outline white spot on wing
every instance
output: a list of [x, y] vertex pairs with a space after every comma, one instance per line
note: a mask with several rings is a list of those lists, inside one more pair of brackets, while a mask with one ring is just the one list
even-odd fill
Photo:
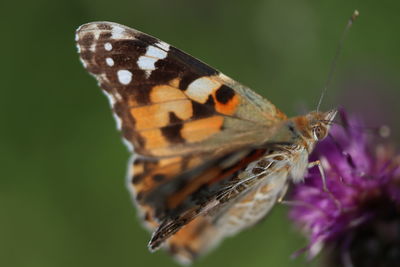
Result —
[[146, 56], [151, 57], [153, 57], [159, 59], [163, 59], [167, 56], [167, 52], [163, 51], [163, 50], [158, 48], [154, 46], [148, 46], [146, 53]]
[[[144, 70], [147, 78], [150, 76], [152, 71], [156, 69], [155, 64], [158, 60], [166, 58], [168, 53], [165, 51], [157, 47], [151, 45], [147, 47], [147, 49], [145, 55], [139, 57], [137, 63], [140, 69]], [[164, 47], [168, 48], [170, 46], [166, 44], [165, 43]]]
[[201, 77], [192, 82], [188, 87], [188, 88], [185, 92], [190, 98], [196, 101], [201, 103], [205, 103], [214, 90], [220, 87], [221, 84], [213, 80], [208, 77]]
[[100, 35], [101, 31], [96, 29], [97, 30], [94, 30], [92, 31], [94, 35], [94, 40], [98, 40]]
[[157, 60], [156, 58], [152, 58], [144, 56], [140, 56], [137, 62], [137, 63], [140, 68], [140, 69], [145, 70], [155, 70], [155, 63]]
[[159, 41], [157, 44], [160, 48], [166, 51], [169, 51], [170, 45], [162, 41]]
[[85, 69], [87, 67], [87, 63], [81, 58], [80, 59], [81, 62]]
[[124, 37], [124, 35], [125, 29], [119, 26], [114, 26], [112, 29], [112, 38], [116, 39], [120, 39]]
[[108, 42], [104, 44], [104, 47], [106, 51], [111, 51], [112, 49], [112, 47], [111, 43]]
[[119, 82], [125, 85], [129, 84], [131, 82], [132, 78], [132, 73], [130, 71], [126, 70], [119, 70], [117, 73], [118, 78]]
[[113, 111], [113, 116], [116, 122], [116, 128], [119, 130], [121, 130], [122, 126], [122, 121]]
[[112, 58], [108, 57], [107, 59], [106, 57], [106, 62], [108, 66], [112, 67], [114, 64], [114, 62]]
[[110, 106], [112, 107], [110, 108], [113, 108], [115, 103], [116, 103], [116, 100], [113, 95], [110, 94], [103, 90], [102, 91], [107, 98], [108, 98]]
[[122, 140], [125, 145], [128, 149], [129, 151], [133, 152], [134, 150], [133, 146], [132, 145], [129, 141], [124, 138], [122, 138]]
[[122, 100], [122, 96], [117, 92], [115, 92], [114, 95], [117, 101], [121, 101]]

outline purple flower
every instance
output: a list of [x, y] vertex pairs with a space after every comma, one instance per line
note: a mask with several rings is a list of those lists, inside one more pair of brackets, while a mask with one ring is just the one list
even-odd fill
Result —
[[293, 206], [290, 211], [290, 217], [303, 231], [309, 239], [309, 245], [302, 251], [307, 251], [310, 258], [314, 257], [324, 248], [329, 263], [333, 266], [400, 266], [400, 158], [389, 145], [378, 144], [382, 140], [377, 136], [368, 132], [359, 119], [353, 118], [348, 118], [344, 111], [340, 111], [342, 125], [333, 125], [327, 138], [318, 144], [309, 161], [320, 160], [325, 174], [328, 191], [324, 191], [320, 171], [316, 168], [312, 168], [302, 184], [295, 186], [291, 195]]

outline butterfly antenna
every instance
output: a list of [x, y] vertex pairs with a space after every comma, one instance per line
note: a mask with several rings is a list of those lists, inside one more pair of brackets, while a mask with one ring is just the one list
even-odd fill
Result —
[[341, 53], [344, 41], [349, 30], [356, 19], [359, 15], [359, 14], [358, 10], [355, 10], [349, 20], [344, 30], [337, 46], [335, 54], [333, 60], [331, 64], [330, 70], [322, 92], [317, 106], [317, 111], [319, 111], [319, 109], [325, 94], [333, 79], [334, 74], [335, 72], [338, 59]]

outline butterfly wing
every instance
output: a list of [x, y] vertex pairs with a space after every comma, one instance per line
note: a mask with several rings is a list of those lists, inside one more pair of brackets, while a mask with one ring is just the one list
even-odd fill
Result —
[[175, 48], [146, 34], [118, 24], [106, 22], [96, 22], [82, 25], [77, 31], [76, 37], [81, 60], [88, 71], [95, 76], [105, 93], [110, 97], [113, 110], [121, 121], [121, 130], [125, 139], [134, 146], [136, 153], [147, 156], [171, 156], [191, 154], [195, 151], [210, 151], [232, 149], [232, 145], [237, 146], [260, 141], [259, 129], [264, 129], [263, 140], [267, 136], [276, 122], [286, 118], [275, 106], [255, 93], [212, 68]]
[[[220, 181], [234, 175], [226, 171], [232, 166], [236, 166], [246, 147], [262, 144], [273, 134], [279, 122], [285, 120], [286, 116], [267, 100], [212, 68], [179, 50], [153, 37], [119, 24], [107, 22], [93, 22], [81, 26], [75, 34], [80, 58], [84, 66], [97, 80], [100, 86], [109, 98], [123, 137], [135, 152], [128, 175], [130, 188], [148, 227], [154, 229], [177, 214], [182, 214], [195, 206], [193, 203], [186, 203], [188, 199], [198, 198], [211, 187], [218, 187]], [[174, 238], [179, 241], [179, 231]], [[186, 231], [190, 233], [190, 227], [186, 227]]]
[[285, 194], [288, 180], [285, 163], [277, 161], [270, 156], [268, 160], [264, 157], [254, 160], [256, 154], [264, 154], [266, 150], [258, 150], [243, 157], [252, 163], [241, 161], [236, 164], [246, 166], [238, 174], [230, 177], [219, 189], [204, 200], [197, 203], [190, 208], [163, 222], [155, 231], [149, 244], [149, 248], [153, 250], [164, 244], [180, 262], [189, 263], [211, 249], [227, 236], [231, 236], [257, 223], [266, 216], [277, 200]]

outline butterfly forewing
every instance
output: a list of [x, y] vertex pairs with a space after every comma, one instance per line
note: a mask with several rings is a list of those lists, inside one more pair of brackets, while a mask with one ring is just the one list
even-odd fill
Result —
[[173, 156], [181, 154], [190, 154], [194, 151], [210, 151], [230, 149], [237, 144], [261, 142], [259, 131], [264, 131], [263, 138], [271, 131], [270, 126], [286, 117], [269, 102], [214, 69], [173, 47], [148, 35], [118, 24], [105, 22], [84, 24], [77, 30], [77, 41], [82, 62], [88, 71], [96, 77], [100, 85], [111, 98], [114, 111], [122, 121], [121, 130], [126, 140], [132, 143], [137, 153], [148, 156]]

